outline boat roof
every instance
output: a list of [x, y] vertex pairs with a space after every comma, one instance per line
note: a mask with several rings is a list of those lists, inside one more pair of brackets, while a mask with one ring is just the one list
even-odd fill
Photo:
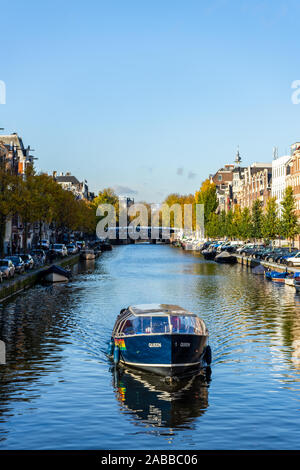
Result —
[[[197, 315], [177, 305], [169, 304], [140, 304], [136, 305], [132, 305], [128, 307], [121, 310], [116, 320], [113, 331], [113, 336], [119, 328], [121, 322], [127, 321], [125, 320], [132, 316], [130, 315], [141, 316], [149, 316], [174, 315], [181, 315], [195, 317], [199, 318]], [[205, 326], [203, 320], [200, 319], [204, 326], [203, 327], [205, 331]]]
[[177, 315], [182, 314], [195, 316], [195, 314], [177, 305], [169, 304], [158, 304], [154, 303], [152, 304], [141, 304], [129, 306], [128, 309], [132, 314], [136, 315], [140, 315], [160, 313], [168, 314], [173, 315]]

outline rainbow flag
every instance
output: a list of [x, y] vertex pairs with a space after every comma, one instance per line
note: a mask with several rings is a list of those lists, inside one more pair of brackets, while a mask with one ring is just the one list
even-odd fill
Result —
[[120, 350], [126, 350], [126, 347], [124, 339], [115, 339], [115, 346], [118, 346]]

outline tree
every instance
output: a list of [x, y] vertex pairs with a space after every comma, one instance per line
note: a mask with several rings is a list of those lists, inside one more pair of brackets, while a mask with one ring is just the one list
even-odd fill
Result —
[[[231, 226], [228, 225], [229, 233], [228, 237], [233, 238], [239, 238], [240, 236], [240, 232], [242, 220], [242, 213], [239, 205], [235, 205], [234, 208], [232, 212], [232, 217]], [[231, 220], [230, 218], [229, 221]]]
[[43, 224], [50, 224], [54, 219], [56, 212], [58, 199], [58, 195], [63, 191], [67, 194], [67, 191], [64, 191], [55, 181], [52, 177], [44, 173], [40, 173], [34, 177], [33, 181], [32, 192], [32, 202], [36, 218], [39, 223], [39, 238], [41, 243], [42, 233], [42, 228]]
[[35, 195], [35, 173], [32, 165], [28, 165], [26, 168], [24, 177], [21, 175], [18, 176], [13, 197], [15, 208], [15, 212], [20, 218], [22, 222], [24, 229], [24, 251], [27, 252], [27, 247], [28, 231], [29, 225], [37, 221], [36, 207], [34, 199]]
[[279, 226], [278, 211], [275, 197], [270, 197], [267, 202], [266, 211], [262, 219], [262, 235], [265, 240], [274, 240], [278, 236], [279, 230]]
[[296, 214], [296, 205], [292, 186], [286, 187], [284, 197], [281, 203], [282, 208], [282, 212], [280, 222], [280, 233], [282, 236], [290, 241], [290, 250], [291, 248], [291, 242], [293, 242], [296, 234], [299, 233], [299, 226]]
[[204, 221], [205, 225], [208, 223], [211, 213], [215, 212], [218, 207], [218, 200], [216, 192], [216, 187], [214, 183], [211, 183], [209, 178], [202, 183], [200, 190], [195, 193], [195, 200], [197, 204], [204, 204]]
[[[101, 191], [99, 191], [98, 196], [94, 199], [92, 205], [94, 206], [95, 216], [97, 208], [103, 204], [109, 204], [113, 206], [115, 210], [116, 218], [116, 223], [118, 223], [119, 219], [119, 199], [118, 197], [112, 188], [108, 187], [109, 188], [105, 188]], [[101, 220], [101, 219], [106, 216], [104, 215], [100, 217], [97, 217], [97, 221]]]
[[211, 238], [218, 238], [220, 235], [220, 224], [219, 226], [220, 220], [220, 215], [214, 212], [210, 214], [209, 219], [205, 227], [206, 229], [206, 235]]
[[[196, 225], [195, 198], [193, 194], [183, 195], [176, 193], [170, 193], [163, 202], [162, 209], [162, 213], [160, 218], [160, 222], [163, 226], [163, 220], [170, 220], [170, 227], [179, 229], [184, 228], [188, 228], [191, 223], [192, 227], [189, 227], [194, 230]], [[174, 211], [169, 211], [167, 207], [171, 208], [173, 206]], [[185, 206], [187, 207], [185, 211]]]
[[7, 219], [15, 213], [16, 208], [14, 195], [16, 187], [18, 180], [17, 176], [13, 173], [13, 169], [7, 166], [6, 155], [5, 149], [1, 147], [0, 150], [0, 251], [2, 258], [4, 253], [4, 242]]
[[263, 217], [262, 202], [258, 199], [256, 199], [253, 204], [252, 206], [251, 219], [251, 238], [258, 239], [262, 238], [262, 229]]
[[230, 209], [226, 214], [225, 220], [224, 235], [229, 238], [233, 238], [235, 233], [234, 222], [234, 213], [232, 209]]
[[250, 211], [248, 207], [245, 207], [242, 211], [241, 216], [241, 220], [238, 232], [239, 233], [239, 237], [243, 240], [247, 240], [247, 239], [251, 238], [252, 228], [251, 219], [251, 215]]

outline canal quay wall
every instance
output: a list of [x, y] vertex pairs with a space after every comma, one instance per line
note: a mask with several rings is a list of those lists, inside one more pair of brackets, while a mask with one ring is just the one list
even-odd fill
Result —
[[[0, 303], [23, 291], [26, 290], [36, 284], [40, 279], [41, 273], [50, 267], [50, 264], [49, 264], [42, 267], [31, 271], [21, 275], [17, 274], [15, 279], [8, 281], [4, 281], [0, 286]], [[55, 261], [55, 264], [63, 267], [70, 266], [78, 263], [80, 256], [81, 255], [77, 254]]]
[[[267, 269], [274, 270], [280, 272], [286, 272], [286, 271], [290, 273], [300, 272], [300, 267], [292, 267], [284, 265], [257, 259], [238, 254], [239, 253], [232, 253], [236, 258], [238, 263], [246, 267], [253, 268], [259, 265], [263, 266]], [[171, 245], [174, 246], [174, 244]]]
[[262, 260], [257, 260], [257, 259], [244, 256], [235, 253], [234, 256], [236, 256], [237, 260], [237, 262], [244, 266], [253, 268], [259, 265], [261, 265], [268, 269], [275, 270], [279, 272], [283, 272], [287, 271], [292, 273], [300, 271], [300, 268], [294, 267], [290, 267], [288, 266], [275, 263], [269, 262]]

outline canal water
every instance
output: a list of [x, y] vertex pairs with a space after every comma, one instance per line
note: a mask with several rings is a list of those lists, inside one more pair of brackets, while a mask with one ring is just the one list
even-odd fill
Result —
[[[300, 296], [296, 295], [293, 288], [268, 282], [239, 265], [233, 266], [218, 265], [197, 255], [164, 245], [139, 244], [116, 247], [94, 261], [88, 261], [75, 268], [73, 281], [67, 284], [50, 286], [37, 286], [0, 306], [0, 336], [7, 344], [7, 364], [0, 367], [0, 449], [263, 449], [300, 449]], [[114, 370], [105, 353], [115, 319], [121, 308], [132, 304], [153, 302], [178, 304], [198, 314], [204, 319], [209, 329], [213, 358], [210, 377], [201, 374], [188, 380], [168, 384], [158, 377], [131, 371], [120, 373]]]

